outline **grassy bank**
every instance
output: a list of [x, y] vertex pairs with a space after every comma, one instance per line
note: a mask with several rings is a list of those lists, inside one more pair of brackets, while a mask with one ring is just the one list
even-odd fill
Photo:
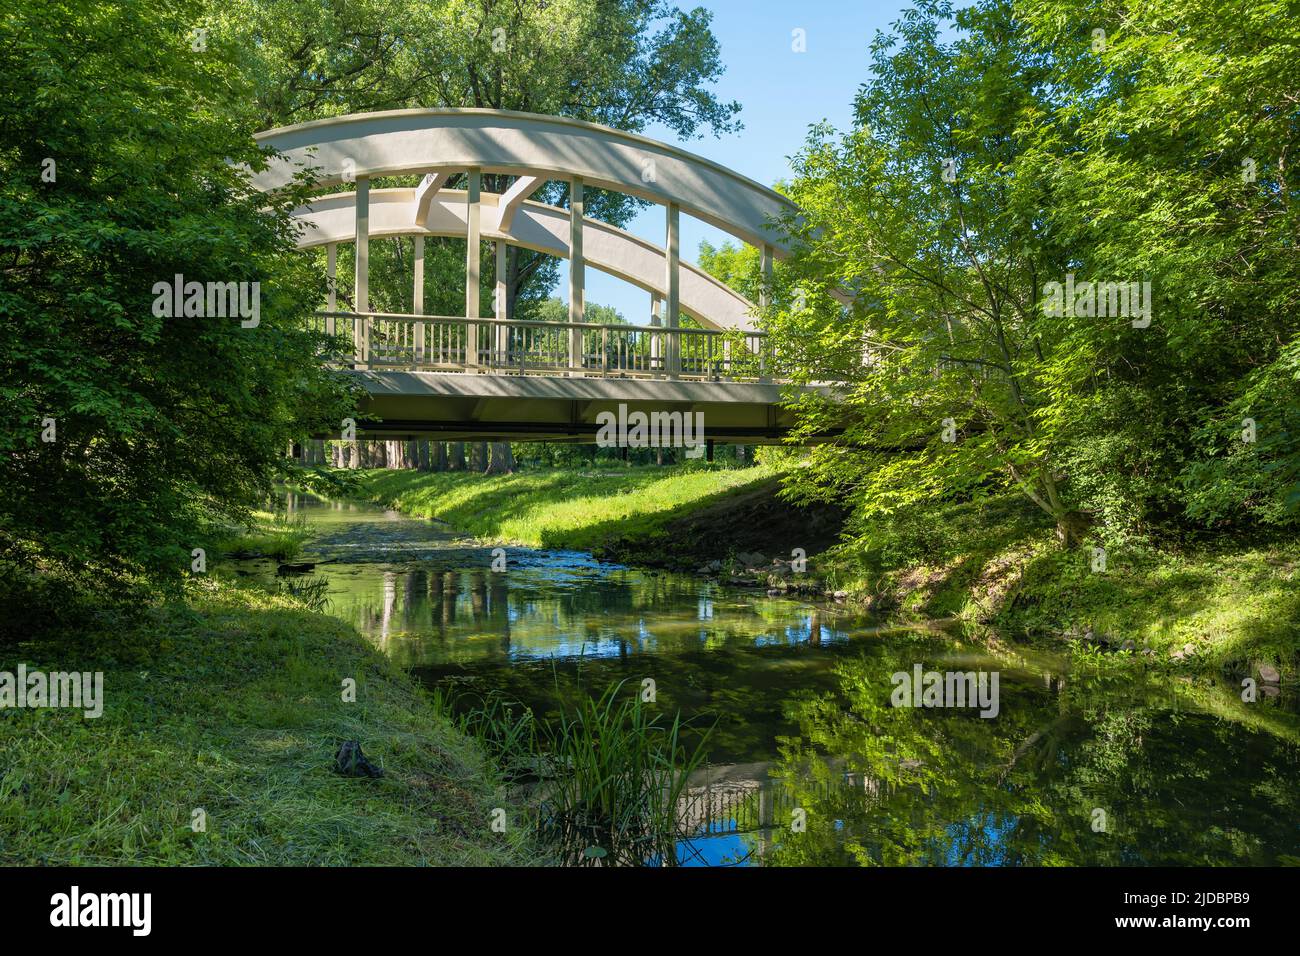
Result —
[[[14, 671], [20, 660], [31, 670], [103, 670], [104, 711], [96, 720], [67, 709], [6, 710], [0, 723], [0, 864], [502, 865], [530, 862], [536, 854], [520, 834], [491, 832], [491, 808], [501, 805], [481, 750], [440, 716], [425, 693], [346, 624], [305, 610], [294, 600], [200, 578], [184, 601], [160, 602], [128, 628], [110, 621], [88, 633], [69, 634], [65, 642], [0, 647], [0, 670]], [[385, 770], [381, 779], [345, 777], [333, 772], [334, 755], [344, 740], [359, 740], [367, 758]], [[341, 690], [344, 678], [356, 680], [356, 701], [344, 703]], [[206, 812], [206, 832], [193, 832], [193, 813]]]
[[823, 557], [818, 569], [829, 587], [842, 590], [886, 614], [925, 617], [956, 616], [989, 624], [1005, 634], [1078, 649], [1120, 653], [1195, 670], [1219, 670], [1244, 675], [1263, 663], [1278, 668], [1286, 680], [1295, 680], [1300, 649], [1300, 542], [1284, 538], [1243, 541], [1224, 537], [1196, 543], [1113, 542], [1106, 546], [1103, 567], [1095, 569], [1092, 547], [1061, 551], [1048, 524], [1015, 496], [1006, 496], [933, 510], [911, 521], [902, 515], [855, 544], [842, 545]]
[[488, 541], [539, 547], [583, 549], [599, 548], [621, 538], [646, 539], [677, 519], [704, 509], [732, 495], [775, 481], [775, 470], [761, 465], [742, 469], [722, 467], [598, 469], [549, 469], [486, 477], [464, 472], [427, 473], [412, 471], [369, 470], [358, 473], [363, 495], [414, 516], [442, 519], [462, 531]]

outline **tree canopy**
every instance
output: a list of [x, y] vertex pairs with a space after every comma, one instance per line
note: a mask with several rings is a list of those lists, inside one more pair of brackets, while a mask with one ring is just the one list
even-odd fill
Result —
[[[194, 32], [199, 4], [148, 0], [121, 6], [71, 0], [54, 5], [20, 1], [0, 13], [0, 85], [7, 107], [0, 116], [0, 392], [8, 424], [0, 433], [0, 566], [5, 571], [95, 572], [176, 580], [188, 570], [205, 521], [243, 516], [268, 490], [289, 442], [310, 429], [337, 429], [352, 405], [340, 382], [323, 369], [316, 354], [323, 343], [301, 321], [324, 300], [322, 278], [296, 250], [288, 215], [301, 190], [270, 200], [252, 190], [231, 163], [263, 161], [250, 139], [227, 119], [242, 90], [228, 70], [217, 38]], [[233, 284], [257, 314], [214, 314], [207, 294], [177, 312], [169, 288], [180, 282], [188, 304], [190, 282]]]
[[800, 252], [780, 275], [777, 305], [769, 317], [794, 380], [845, 382], [846, 405], [803, 399], [805, 431], [846, 421], [844, 440], [819, 447], [793, 487], [796, 495], [848, 492], [861, 526], [899, 510], [1011, 487], [1021, 491], [1055, 521], [1063, 540], [1075, 544], [1091, 527], [1110, 537], [1162, 529], [1291, 523], [1296, 516], [1298, 357], [1296, 240], [1300, 227], [1286, 161], [1296, 144], [1300, 66], [1284, 3], [1262, 3], [1239, 15], [1208, 0], [1143, 4], [986, 1], [962, 8], [923, 0], [871, 45], [871, 76], [857, 97], [852, 130], [815, 129], [797, 159], [791, 194], [808, 215], [791, 229]]

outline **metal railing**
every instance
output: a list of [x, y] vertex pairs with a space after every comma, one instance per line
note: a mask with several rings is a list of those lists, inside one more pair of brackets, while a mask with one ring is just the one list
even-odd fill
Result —
[[344, 348], [332, 356], [334, 363], [365, 369], [388, 369], [655, 378], [730, 381], [768, 381], [772, 360], [770, 341], [764, 333], [689, 328], [585, 323], [565, 323], [383, 313], [318, 312], [309, 320], [313, 328], [344, 339]]

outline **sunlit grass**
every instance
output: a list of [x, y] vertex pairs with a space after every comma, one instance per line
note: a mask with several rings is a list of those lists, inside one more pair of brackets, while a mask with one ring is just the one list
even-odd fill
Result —
[[609, 536], [640, 535], [657, 529], [676, 513], [716, 496], [770, 479], [778, 471], [772, 466], [760, 465], [743, 469], [719, 467], [643, 468], [620, 470], [551, 469], [488, 477], [472, 474], [374, 470], [361, 473], [361, 485], [368, 497], [412, 515], [443, 519], [462, 531], [496, 542], [542, 547], [590, 548], [602, 544]]
[[232, 528], [219, 538], [218, 547], [224, 554], [273, 558], [280, 561], [289, 561], [301, 552], [303, 544], [313, 533], [303, 516], [289, 517], [264, 511], [254, 511], [252, 524], [244, 528]]

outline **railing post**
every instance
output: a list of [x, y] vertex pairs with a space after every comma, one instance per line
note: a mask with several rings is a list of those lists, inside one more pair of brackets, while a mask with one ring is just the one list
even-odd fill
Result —
[[609, 331], [608, 327], [602, 327], [601, 344], [601, 356], [602, 372], [607, 375], [609, 371], [608, 354], [608, 341]]

